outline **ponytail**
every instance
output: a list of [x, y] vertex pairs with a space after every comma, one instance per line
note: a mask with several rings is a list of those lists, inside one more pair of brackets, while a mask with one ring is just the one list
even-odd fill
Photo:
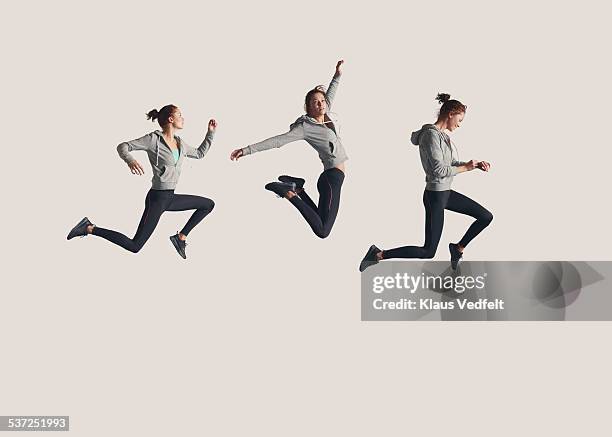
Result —
[[153, 109], [146, 114], [147, 119], [153, 121], [153, 122], [157, 120], [159, 124], [162, 128], [169, 123], [169, 119], [173, 114], [176, 109], [178, 109], [174, 104], [170, 104], [163, 107], [158, 111], [157, 109]]
[[445, 93], [438, 93], [435, 99], [442, 105], [438, 114], [438, 118], [442, 118], [448, 115], [453, 115], [459, 113], [465, 113], [468, 107], [457, 100], [451, 100], [449, 94]]

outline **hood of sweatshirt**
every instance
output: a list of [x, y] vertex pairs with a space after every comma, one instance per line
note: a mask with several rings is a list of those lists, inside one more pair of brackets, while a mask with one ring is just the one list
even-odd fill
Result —
[[[290, 129], [292, 129], [297, 125], [305, 122], [316, 125], [323, 125], [323, 123], [318, 122], [315, 118], [311, 117], [306, 114], [305, 114], [301, 116], [294, 122], [290, 125]], [[337, 123], [336, 119], [332, 119], [326, 112], [325, 117], [326, 122]]]
[[437, 132], [439, 132], [438, 128], [433, 124], [425, 124], [418, 130], [413, 132], [411, 136], [411, 141], [415, 146], [419, 146], [419, 140], [422, 133], [429, 130], [433, 130]]
[[305, 114], [300, 116], [291, 124], [291, 126], [304, 122], [316, 123], [316, 120], [313, 118]]

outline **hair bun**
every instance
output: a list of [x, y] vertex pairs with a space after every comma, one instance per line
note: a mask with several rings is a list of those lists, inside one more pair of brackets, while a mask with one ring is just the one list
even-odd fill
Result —
[[441, 104], [443, 104], [450, 100], [450, 95], [445, 93], [438, 93], [436, 97], [436, 100]]
[[159, 113], [157, 109], [153, 109], [146, 114], [148, 120], [150, 120], [154, 122], [159, 116]]

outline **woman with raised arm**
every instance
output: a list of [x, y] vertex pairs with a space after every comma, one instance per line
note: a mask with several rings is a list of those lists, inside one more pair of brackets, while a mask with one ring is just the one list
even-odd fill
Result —
[[335, 125], [327, 114], [332, 105], [342, 72], [341, 67], [344, 61], [340, 60], [336, 66], [335, 73], [327, 90], [320, 86], [309, 91], [305, 97], [305, 115], [300, 116], [290, 127], [288, 132], [233, 151], [230, 156], [230, 160], [237, 160], [244, 156], [273, 148], [277, 148], [294, 141], [305, 140], [317, 151], [324, 168], [317, 182], [319, 197], [317, 206], [304, 189], [304, 179], [287, 175], [279, 176], [280, 182], [269, 182], [264, 188], [290, 201], [301, 214], [318, 237], [325, 238], [330, 234], [339, 210], [341, 189], [345, 175], [345, 162], [348, 158], [339, 137]]
[[487, 172], [491, 166], [488, 162], [472, 160], [464, 162], [458, 160], [457, 151], [446, 131], [452, 132], [459, 127], [464, 118], [467, 107], [457, 100], [451, 100], [449, 94], [439, 94], [436, 98], [442, 105], [437, 120], [434, 124], [427, 124], [412, 134], [411, 140], [413, 144], [419, 147], [421, 162], [426, 175], [426, 185], [423, 196], [426, 216], [425, 227], [425, 241], [423, 246], [407, 246], [384, 250], [372, 245], [361, 262], [359, 268], [360, 272], [384, 259], [403, 258], [411, 258], [432, 259], [435, 255], [443, 229], [445, 209], [467, 215], [476, 219], [459, 242], [449, 244], [452, 270], [455, 270], [466, 246], [485, 228], [491, 223], [493, 216], [489, 211], [473, 200], [451, 189], [452, 180], [456, 174], [477, 169]]
[[145, 207], [135, 235], [131, 239], [121, 233], [96, 226], [85, 217], [71, 230], [67, 237], [68, 241], [76, 236], [97, 235], [133, 253], [139, 252], [154, 231], [164, 211], [174, 211], [195, 210], [181, 231], [169, 238], [180, 256], [185, 259], [186, 238], [191, 230], [214, 209], [214, 203], [211, 199], [193, 195], [175, 194], [174, 191], [179, 179], [184, 158], [202, 159], [210, 149], [217, 125], [214, 119], [209, 120], [207, 133], [202, 143], [197, 149], [188, 146], [175, 132], [183, 128], [184, 119], [179, 108], [173, 105], [166, 105], [158, 111], [154, 109], [147, 114], [147, 118], [153, 121], [157, 120], [163, 130], [157, 130], [137, 139], [119, 144], [117, 148], [119, 155], [126, 163], [133, 174], [144, 175], [144, 169], [130, 152], [135, 151], [146, 151], [152, 170], [152, 186], [145, 199]]

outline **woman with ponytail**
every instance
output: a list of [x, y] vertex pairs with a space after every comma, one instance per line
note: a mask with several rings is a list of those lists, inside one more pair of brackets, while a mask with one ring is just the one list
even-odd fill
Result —
[[341, 76], [341, 67], [344, 61], [340, 60], [336, 66], [335, 73], [327, 90], [321, 86], [316, 87], [307, 93], [305, 99], [305, 114], [292, 123], [288, 132], [233, 151], [230, 156], [230, 160], [237, 160], [242, 157], [273, 148], [278, 148], [293, 141], [304, 140], [317, 151], [324, 168], [317, 182], [319, 195], [318, 206], [304, 190], [305, 179], [284, 175], [278, 177], [279, 182], [270, 182], [264, 187], [281, 198], [286, 198], [301, 214], [318, 237], [325, 238], [330, 234], [339, 210], [341, 189], [345, 175], [345, 162], [348, 158], [334, 124], [326, 111], [331, 107]]
[[426, 176], [426, 185], [423, 196], [426, 216], [425, 227], [425, 241], [423, 246], [406, 246], [386, 250], [382, 250], [373, 245], [368, 250], [359, 267], [360, 272], [384, 259], [403, 258], [411, 258], [432, 259], [435, 255], [443, 229], [445, 209], [467, 215], [476, 219], [459, 242], [449, 244], [451, 267], [455, 270], [466, 246], [485, 228], [491, 223], [493, 216], [489, 211], [468, 197], [450, 189], [455, 175], [476, 169], [487, 172], [490, 168], [489, 162], [472, 160], [465, 162], [458, 160], [457, 151], [446, 131], [452, 132], [460, 126], [464, 118], [467, 107], [457, 100], [451, 100], [449, 94], [438, 94], [436, 98], [442, 105], [435, 124], [427, 124], [412, 134], [411, 142], [419, 148], [421, 160]]
[[154, 109], [147, 114], [147, 118], [153, 121], [157, 120], [162, 130], [157, 130], [137, 139], [119, 144], [117, 148], [120, 157], [126, 162], [133, 175], [144, 175], [144, 168], [129, 152], [136, 151], [145, 151], [152, 168], [152, 186], [145, 199], [145, 208], [136, 232], [132, 239], [121, 233], [96, 226], [85, 217], [71, 230], [67, 237], [68, 241], [77, 236], [96, 235], [124, 248], [133, 253], [139, 252], [154, 231], [164, 211], [176, 211], [195, 210], [181, 231], [169, 238], [181, 257], [185, 259], [186, 237], [193, 228], [213, 210], [214, 202], [208, 198], [192, 195], [176, 194], [174, 191], [179, 179], [184, 158], [202, 159], [210, 149], [217, 125], [214, 119], [209, 120], [207, 133], [199, 148], [191, 148], [175, 133], [184, 126], [184, 119], [179, 108], [174, 105], [167, 105], [158, 110]]

